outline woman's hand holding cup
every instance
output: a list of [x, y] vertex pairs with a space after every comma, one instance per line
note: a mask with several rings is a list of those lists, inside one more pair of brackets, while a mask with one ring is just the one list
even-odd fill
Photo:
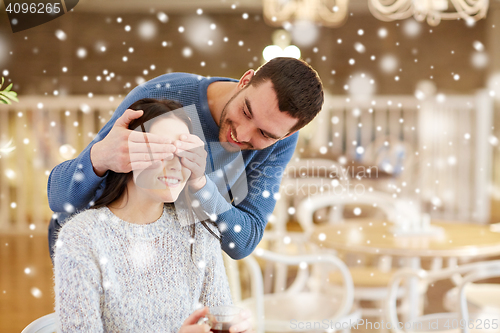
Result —
[[195, 311], [185, 320], [178, 333], [203, 333], [210, 332], [210, 326], [206, 324], [198, 324], [199, 320], [207, 315], [209, 311], [208, 306], [203, 308]]
[[250, 311], [241, 309], [231, 305], [221, 306], [211, 307], [206, 315], [198, 320], [199, 325], [209, 325], [211, 328], [211, 332], [218, 333], [252, 333], [251, 316]]

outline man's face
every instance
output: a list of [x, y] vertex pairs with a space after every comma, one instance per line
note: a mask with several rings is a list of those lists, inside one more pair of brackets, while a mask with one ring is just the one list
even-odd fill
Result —
[[229, 151], [248, 150], [261, 150], [271, 145], [290, 134], [290, 130], [299, 120], [286, 113], [279, 110], [277, 97], [271, 81], [269, 80], [255, 87], [251, 85], [247, 85], [236, 93], [225, 106], [221, 114], [219, 134], [219, 140], [225, 149]]

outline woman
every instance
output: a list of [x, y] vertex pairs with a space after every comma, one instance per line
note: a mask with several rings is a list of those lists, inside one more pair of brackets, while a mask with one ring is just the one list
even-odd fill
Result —
[[[118, 174], [110, 171], [106, 178], [105, 190], [92, 209], [81, 212], [65, 224], [59, 235], [55, 251], [55, 278], [56, 310], [62, 332], [187, 332], [208, 331], [208, 327], [196, 325], [197, 320], [208, 312], [206, 308], [199, 310], [203, 306], [214, 306], [232, 303], [221, 252], [219, 233], [215, 224], [208, 222], [198, 222], [192, 210], [185, 186], [190, 177], [190, 171], [182, 165], [178, 156], [174, 155], [174, 159], [162, 161], [143, 170], [135, 170], [127, 174]], [[182, 106], [174, 102], [144, 99], [133, 104], [130, 109], [143, 110], [143, 115], [131, 123], [128, 128], [164, 136], [173, 142], [182, 135], [191, 133], [191, 121], [183, 112], [175, 111]]]

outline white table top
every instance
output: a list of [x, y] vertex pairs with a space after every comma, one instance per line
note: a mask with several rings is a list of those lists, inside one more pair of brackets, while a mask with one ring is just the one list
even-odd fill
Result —
[[362, 222], [348, 222], [340, 224], [331, 224], [317, 227], [311, 237], [312, 241], [322, 247], [330, 248], [352, 252], [366, 253], [382, 255], [416, 257], [467, 257], [500, 255], [500, 233], [492, 231], [488, 225], [481, 225], [456, 222], [432, 221], [432, 226], [442, 227], [442, 233], [435, 235], [394, 235], [394, 224], [387, 222], [366, 220]]

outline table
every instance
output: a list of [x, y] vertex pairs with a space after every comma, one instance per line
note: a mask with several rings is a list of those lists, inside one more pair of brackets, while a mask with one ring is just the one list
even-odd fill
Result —
[[393, 235], [394, 223], [379, 221], [364, 221], [362, 222], [350, 222], [341, 224], [318, 226], [311, 236], [311, 240], [320, 246], [344, 251], [383, 255], [410, 257], [465, 257], [492, 256], [500, 254], [500, 232], [495, 232], [487, 225], [481, 225], [456, 222], [432, 221], [432, 225], [443, 229], [443, 234], [434, 236], [426, 235]]
[[[404, 257], [408, 257], [407, 266], [414, 269], [420, 269], [420, 258], [449, 258], [450, 261], [458, 257], [484, 257], [500, 255], [500, 232], [496, 232], [488, 225], [481, 225], [458, 222], [432, 221], [432, 226], [440, 228], [442, 232], [435, 235], [402, 235], [394, 234], [395, 227], [393, 223], [381, 221], [366, 221], [360, 222], [350, 222], [339, 224], [330, 224], [317, 226], [311, 236], [310, 240], [321, 247], [358, 253]], [[409, 281], [409, 290], [408, 301], [412, 304], [416, 304], [418, 297], [418, 291], [417, 280]], [[418, 307], [411, 307], [408, 316], [409, 321], [419, 316]]]

